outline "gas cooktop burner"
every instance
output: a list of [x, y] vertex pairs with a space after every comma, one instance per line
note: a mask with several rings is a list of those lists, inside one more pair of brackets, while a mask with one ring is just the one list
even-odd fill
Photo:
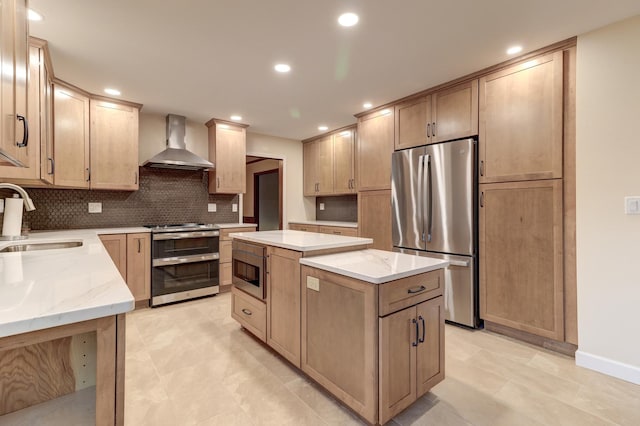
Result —
[[211, 224], [193, 223], [185, 223], [183, 224], [157, 225], [146, 225], [146, 227], [151, 229], [152, 233], [165, 232], [177, 232], [184, 231], [205, 230], [209, 230], [216, 229], [215, 225]]

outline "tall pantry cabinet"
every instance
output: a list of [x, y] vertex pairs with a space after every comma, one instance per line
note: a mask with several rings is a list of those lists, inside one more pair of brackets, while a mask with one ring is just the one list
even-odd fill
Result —
[[570, 164], [574, 154], [563, 157], [564, 141], [570, 146], [574, 141], [573, 122], [565, 119], [573, 106], [572, 54], [576, 51], [569, 48], [534, 57], [481, 77], [479, 85], [479, 191], [480, 315], [488, 329], [505, 327], [560, 342], [578, 343], [573, 324], [574, 306], [566, 310], [565, 294], [575, 283], [565, 279], [564, 264], [571, 265], [571, 256], [567, 259], [564, 252], [565, 243], [569, 248], [571, 241], [565, 241], [565, 227], [571, 230], [573, 218], [565, 225], [564, 203], [571, 201], [572, 195], [565, 201], [563, 184], [573, 185], [573, 170], [565, 177], [562, 165]]

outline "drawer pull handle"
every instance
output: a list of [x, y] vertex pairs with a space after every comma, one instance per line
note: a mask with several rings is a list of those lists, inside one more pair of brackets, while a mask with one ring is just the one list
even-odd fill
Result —
[[408, 294], [414, 294], [419, 293], [427, 289], [426, 288], [426, 287], [422, 285], [418, 287], [414, 287], [407, 290]]
[[242, 311], [245, 315], [247, 315], [251, 316], [252, 314], [253, 313], [249, 310], [245, 308], [243, 308]]
[[415, 338], [416, 340], [412, 342], [412, 346], [416, 347], [418, 344], [419, 340], [418, 335], [419, 335], [419, 331], [418, 328], [419, 328], [417, 320], [414, 317], [412, 320], [412, 325], [415, 325]]
[[425, 341], [426, 334], [425, 319], [421, 316], [419, 316], [419, 319], [422, 323], [422, 337], [419, 339], [418, 340], [419, 343], [424, 343]]

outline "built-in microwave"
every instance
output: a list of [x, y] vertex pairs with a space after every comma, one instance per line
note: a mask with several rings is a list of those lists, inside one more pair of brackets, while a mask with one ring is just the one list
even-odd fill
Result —
[[237, 240], [233, 240], [232, 245], [232, 282], [234, 286], [261, 300], [266, 299], [266, 247]]

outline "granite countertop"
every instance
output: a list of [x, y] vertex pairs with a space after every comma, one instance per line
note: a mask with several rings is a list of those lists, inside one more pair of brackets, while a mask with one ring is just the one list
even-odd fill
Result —
[[329, 234], [323, 234], [291, 230], [279, 230], [275, 231], [264, 231], [241, 233], [231, 233], [230, 236], [235, 239], [267, 245], [304, 252], [310, 251], [363, 245], [366, 244], [372, 244], [373, 240], [369, 238], [352, 237]]
[[449, 265], [449, 261], [374, 249], [368, 249], [341, 253], [301, 258], [299, 263], [309, 266], [368, 282], [375, 284], [379, 284], [443, 268]]
[[214, 227], [218, 229], [234, 228], [251, 227], [257, 227], [257, 224], [253, 223], [223, 223], [221, 224], [215, 224]]
[[26, 241], [0, 241], [0, 248], [18, 244], [33, 244], [56, 241], [82, 241], [81, 247], [21, 252], [0, 253], [0, 337], [4, 337], [37, 330], [128, 312], [134, 308], [134, 299], [128, 287], [99, 239], [100, 234], [149, 232], [148, 228], [116, 228], [33, 232]]
[[310, 221], [290, 221], [287, 223], [292, 224], [314, 225], [327, 226], [343, 227], [352, 228], [357, 228], [358, 226], [357, 222], [333, 221], [314, 220]]

